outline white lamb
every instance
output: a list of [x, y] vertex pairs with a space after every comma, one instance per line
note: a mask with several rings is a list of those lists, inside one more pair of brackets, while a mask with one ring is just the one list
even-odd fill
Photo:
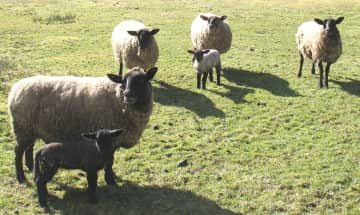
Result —
[[113, 31], [111, 40], [112, 44], [113, 53], [116, 61], [119, 62], [119, 75], [122, 75], [123, 65], [125, 63], [126, 68], [130, 69], [136, 66], [142, 67], [146, 71], [154, 66], [158, 60], [159, 52], [157, 44], [155, 38], [153, 37], [160, 29], [156, 28], [151, 30], [142, 23], [137, 21], [131, 20], [127, 20], [129, 21], [124, 21], [117, 25]]
[[342, 44], [340, 34], [336, 26], [336, 25], [341, 23], [345, 17], [340, 17], [335, 20], [333, 19], [328, 19], [322, 20], [317, 18], [312, 21], [306, 22], [299, 26], [298, 31], [296, 34], [296, 38], [297, 48], [299, 52], [300, 56], [300, 65], [298, 73], [298, 77], [301, 77], [302, 73], [302, 68], [305, 55], [306, 56], [313, 61], [312, 68], [312, 74], [315, 74], [315, 63], [318, 65], [320, 73], [320, 88], [324, 87], [323, 86], [323, 74], [324, 72], [322, 63], [325, 62], [327, 63], [325, 71], [325, 86], [328, 87], [328, 77], [330, 69], [330, 65], [336, 62], [340, 56], [342, 52]]
[[211, 13], [205, 13], [197, 16], [193, 22], [191, 26], [191, 37], [192, 43], [194, 48], [201, 50], [208, 49], [215, 49], [219, 51], [219, 53], [226, 53], [230, 49], [232, 40], [232, 33], [229, 24], [224, 21], [228, 16], [217, 16]]
[[215, 67], [216, 68], [217, 80], [217, 85], [220, 85], [220, 81], [221, 65], [220, 55], [218, 51], [214, 49], [200, 50], [195, 49], [193, 50], [188, 50], [188, 53], [193, 54], [193, 61], [195, 70], [197, 74], [197, 88], [201, 88], [200, 80], [202, 75], [202, 89], [206, 89], [206, 81], [209, 73], [209, 77], [210, 81], [213, 81], [213, 73], [212, 69]]

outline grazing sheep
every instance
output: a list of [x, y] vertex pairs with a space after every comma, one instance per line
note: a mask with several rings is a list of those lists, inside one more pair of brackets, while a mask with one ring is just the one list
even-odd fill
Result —
[[297, 48], [299, 52], [300, 58], [300, 65], [298, 73], [298, 77], [301, 77], [302, 73], [302, 69], [305, 56], [313, 61], [312, 66], [312, 74], [315, 74], [315, 63], [318, 65], [320, 73], [320, 88], [324, 87], [323, 86], [323, 62], [327, 63], [325, 71], [325, 85], [328, 89], [328, 77], [330, 70], [331, 64], [335, 63], [340, 56], [342, 52], [342, 44], [340, 35], [339, 31], [336, 26], [336, 25], [341, 23], [345, 17], [340, 17], [335, 20], [333, 19], [327, 19], [323, 20], [316, 18], [312, 21], [306, 22], [299, 26], [298, 31], [296, 34], [296, 38]]
[[39, 202], [40, 206], [44, 208], [47, 204], [47, 197], [48, 193], [46, 185], [56, 173], [59, 168], [72, 169], [81, 169], [87, 173], [88, 189], [88, 198], [91, 203], [96, 203], [97, 171], [104, 168], [107, 163], [111, 162], [114, 153], [114, 149], [112, 146], [112, 142], [113, 138], [118, 136], [125, 131], [121, 129], [109, 130], [102, 129], [95, 132], [84, 134], [81, 136], [96, 141], [76, 141], [78, 142], [63, 144], [65, 143], [53, 142], [48, 144], [44, 147], [37, 151], [35, 156], [34, 173], [34, 178], [36, 183]]
[[[8, 105], [11, 122], [16, 138], [15, 159], [17, 180], [21, 183], [26, 180], [24, 174], [22, 163], [22, 158], [25, 151], [26, 164], [31, 171], [33, 167], [33, 148], [35, 140], [41, 138], [45, 143], [52, 142], [68, 142], [79, 139], [81, 133], [91, 130], [97, 130], [103, 128], [123, 128], [127, 131], [122, 137], [114, 141], [114, 148], [122, 147], [129, 148], [135, 145], [141, 136], [148, 122], [152, 112], [153, 100], [152, 87], [150, 81], [157, 72], [157, 68], [153, 68], [145, 72], [142, 68], [134, 67], [123, 77], [109, 74], [108, 78], [102, 77], [76, 77], [68, 76], [60, 77], [38, 76], [23, 79], [15, 84], [12, 88], [8, 98]], [[105, 179], [108, 184], [115, 184], [112, 162], [105, 167]]]
[[111, 38], [113, 53], [115, 58], [118, 63], [119, 61], [119, 75], [122, 75], [123, 63], [129, 69], [138, 66], [146, 70], [150, 69], [156, 64], [159, 54], [158, 46], [154, 37], [153, 36], [160, 30], [156, 28], [151, 30], [142, 23], [134, 20], [130, 20], [128, 21], [124, 21], [116, 26], [112, 33], [112, 40]]
[[220, 55], [218, 51], [214, 49], [200, 50], [195, 49], [193, 50], [188, 50], [188, 53], [193, 54], [193, 60], [192, 58], [197, 75], [197, 88], [200, 88], [201, 83], [200, 85], [201, 74], [202, 76], [202, 89], [206, 89], [206, 81], [209, 73], [209, 77], [210, 81], [213, 81], [213, 72], [212, 70], [214, 66], [216, 68], [217, 80], [217, 85], [220, 85], [220, 81], [221, 65]]
[[206, 14], [201, 14], [196, 17], [191, 26], [191, 37], [192, 43], [194, 48], [201, 50], [208, 49], [215, 49], [219, 51], [219, 53], [226, 53], [230, 49], [231, 45], [232, 37], [232, 33], [229, 24], [223, 21], [228, 17], [226, 16], [217, 16], [211, 13], [204, 13]]

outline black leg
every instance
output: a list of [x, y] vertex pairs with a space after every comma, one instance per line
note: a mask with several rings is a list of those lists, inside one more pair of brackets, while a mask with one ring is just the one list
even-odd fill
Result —
[[108, 185], [116, 185], [116, 181], [115, 180], [116, 176], [115, 173], [114, 173], [112, 168], [114, 160], [114, 156], [112, 154], [110, 159], [109, 157], [109, 162], [106, 164], [104, 169], [105, 175], [105, 180]]
[[312, 69], [311, 72], [314, 76], [315, 72], [315, 63], [313, 61], [312, 65]]
[[323, 86], [323, 72], [324, 74], [323, 67], [321, 60], [318, 64], [319, 69], [320, 73], [320, 81], [319, 79], [320, 85], [319, 83], [321, 89]]
[[26, 180], [24, 173], [22, 162], [22, 158], [25, 150], [23, 146], [21, 145], [16, 145], [15, 148], [15, 159], [16, 173], [17, 179], [19, 183], [24, 183]]
[[202, 80], [202, 89], [204, 89], [205, 91], [206, 87], [206, 82], [208, 74], [208, 72], [204, 72], [206, 73], [203, 73]]
[[214, 70], [210, 69], [209, 74], [209, 79], [212, 83], [213, 81], [213, 71]]
[[47, 205], [47, 197], [48, 195], [47, 184], [53, 177], [56, 173], [59, 166], [54, 163], [49, 163], [45, 161], [40, 161], [40, 164], [39, 163], [35, 164], [35, 168], [38, 168], [37, 165], [40, 165], [39, 169], [41, 169], [41, 171], [43, 171], [38, 174], [36, 174], [35, 182], [36, 182], [38, 197], [39, 203], [41, 207], [46, 207]]
[[220, 81], [221, 69], [221, 65], [217, 65], [219, 66], [216, 66], [216, 70], [217, 80], [217, 85], [220, 86]]
[[119, 72], [119, 76], [122, 76], [123, 66], [123, 64], [120, 60]]
[[300, 64], [298, 73], [298, 77], [301, 77], [302, 75], [302, 70], [304, 59], [303, 55], [300, 53], [299, 52], [300, 58]]
[[328, 87], [328, 77], [330, 70], [331, 63], [327, 63], [325, 71], [325, 85], [327, 89]]
[[29, 146], [26, 150], [25, 153], [25, 155], [26, 165], [31, 172], [33, 169], [33, 163], [34, 165], [33, 156], [33, 149], [34, 145]]
[[200, 89], [201, 85], [200, 87], [201, 79], [201, 73], [197, 73], [197, 88]]
[[97, 171], [95, 170], [91, 170], [87, 172], [88, 190], [87, 189], [88, 195], [88, 199], [90, 203], [96, 203], [97, 201], [96, 197], [97, 179]]

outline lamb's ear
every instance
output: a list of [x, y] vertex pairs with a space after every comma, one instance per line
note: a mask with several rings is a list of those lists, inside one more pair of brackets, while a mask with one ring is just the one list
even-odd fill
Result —
[[160, 31], [160, 29], [156, 28], [154, 29], [153, 29], [149, 32], [153, 35], [154, 35]]
[[336, 21], [336, 24], [340, 24], [344, 19], [344, 17], [338, 17]]
[[91, 132], [87, 133], [82, 133], [81, 136], [88, 139], [96, 139], [97, 135], [97, 133], [95, 132]]
[[208, 17], [204, 15], [200, 15], [200, 18], [206, 21], [208, 21], [209, 17]]
[[203, 50], [202, 53], [204, 54], [206, 54], [211, 51], [208, 49], [207, 50]]
[[116, 129], [112, 130], [109, 130], [108, 132], [111, 137], [116, 137], [124, 133], [126, 131], [123, 129]]
[[156, 73], [158, 69], [157, 67], [154, 67], [150, 69], [146, 72], [146, 79], [148, 80], [152, 80]]
[[138, 31], [127, 31], [130, 35], [135, 36], [139, 35], [138, 34]]
[[220, 17], [221, 20], [224, 20], [228, 17], [225, 15]]
[[187, 52], [191, 54], [194, 54], [194, 50], [192, 50], [188, 49]]
[[122, 81], [123, 83], [122, 76], [111, 74], [107, 74], [107, 77], [112, 81], [116, 83], [120, 83], [121, 85]]
[[313, 20], [320, 25], [324, 25], [324, 24], [323, 20], [316, 18]]

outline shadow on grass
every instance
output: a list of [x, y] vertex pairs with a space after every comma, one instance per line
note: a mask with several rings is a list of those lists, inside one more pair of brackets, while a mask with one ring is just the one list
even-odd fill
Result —
[[161, 215], [194, 214], [203, 215], [216, 214], [223, 214], [232, 215], [239, 214], [222, 208], [213, 201], [197, 195], [191, 192], [153, 186], [141, 186], [127, 182], [120, 186], [109, 186], [99, 187], [97, 190], [98, 203], [93, 205], [86, 202], [86, 189], [76, 189], [60, 183], [60, 187], [65, 188], [65, 194], [62, 200], [54, 196], [50, 196], [48, 204], [50, 206], [47, 212], [52, 212], [52, 210], [60, 210], [60, 214], [132, 214]]
[[227, 98], [231, 99], [237, 104], [247, 102], [244, 99], [245, 96], [250, 93], [254, 93], [255, 92], [253, 89], [236, 87], [224, 84], [221, 85], [221, 86], [229, 90], [228, 92], [224, 93], [213, 90], [208, 90], [210, 91], [224, 97], [229, 97]]
[[183, 107], [195, 113], [202, 118], [209, 116], [213, 116], [222, 118], [225, 116], [224, 112], [216, 108], [214, 103], [208, 98], [202, 94], [183, 89], [170, 85], [162, 81], [155, 81], [160, 87], [153, 86], [154, 92], [154, 97], [155, 101], [163, 105]]
[[348, 79], [352, 81], [346, 82], [331, 80], [329, 81], [339, 85], [342, 89], [342, 90], [346, 91], [350, 94], [357, 95], [355, 96], [360, 96], [360, 80]]
[[289, 83], [285, 80], [278, 77], [272, 74], [266, 73], [258, 73], [250, 71], [240, 69], [232, 68], [223, 68], [223, 76], [229, 81], [237, 84], [238, 85], [242, 85], [244, 86], [263, 89], [268, 91], [274, 95], [279, 96], [294, 97], [300, 95], [289, 87]]

